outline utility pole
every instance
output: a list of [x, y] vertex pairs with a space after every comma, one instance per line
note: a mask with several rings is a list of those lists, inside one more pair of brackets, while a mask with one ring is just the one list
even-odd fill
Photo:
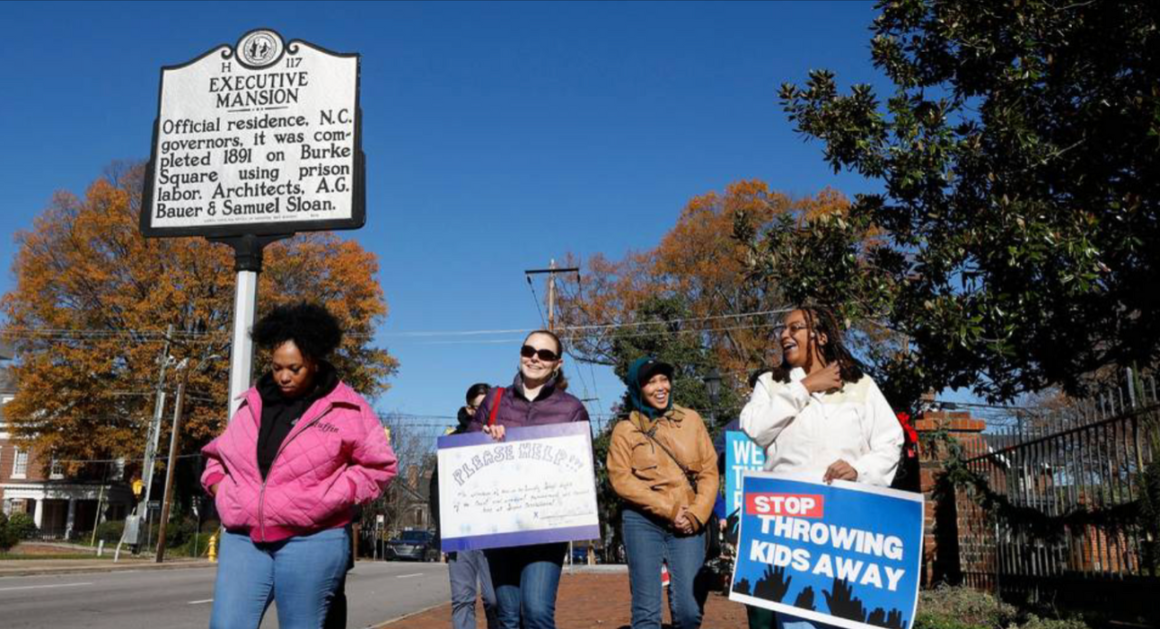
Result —
[[574, 267], [560, 268], [556, 266], [555, 260], [552, 259], [548, 268], [544, 269], [537, 269], [525, 270], [525, 275], [530, 284], [532, 275], [544, 274], [548, 274], [548, 293], [547, 297], [548, 319], [548, 330], [555, 330], [555, 280], [557, 274], [568, 273], [574, 273], [579, 277], [579, 267]]
[[142, 499], [139, 503], [133, 517], [127, 522], [121, 543], [128, 543], [135, 548], [138, 547], [140, 535], [140, 522], [143, 515], [147, 513], [148, 504], [150, 497], [156, 452], [160, 435], [160, 427], [165, 404], [165, 394], [164, 387], [165, 373], [170, 361], [169, 351], [174, 331], [174, 324], [168, 324], [166, 332], [166, 336], [161, 357], [160, 371], [157, 384], [155, 409], [147, 440], [142, 469], [143, 492]]
[[177, 447], [179, 440], [180, 423], [182, 418], [185, 390], [189, 377], [188, 358], [184, 358], [176, 368], [183, 371], [182, 379], [177, 389], [174, 413], [172, 423], [165, 487], [163, 498], [158, 541], [155, 562], [159, 563], [163, 562], [165, 553], [167, 530], [172, 494], [172, 488], [177, 460]]

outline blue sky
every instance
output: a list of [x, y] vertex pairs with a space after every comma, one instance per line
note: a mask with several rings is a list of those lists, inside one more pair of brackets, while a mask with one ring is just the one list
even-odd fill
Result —
[[[777, 190], [801, 196], [831, 185], [849, 195], [877, 187], [851, 174], [835, 174], [821, 159], [821, 145], [796, 135], [777, 104], [778, 85], [803, 81], [810, 69], [831, 68], [843, 87], [858, 82], [886, 85], [869, 60], [869, 26], [875, 14], [871, 2], [734, 3], [115, 3], [0, 3], [0, 85], [4, 86], [0, 109], [0, 231], [0, 264], [11, 267], [14, 232], [27, 229], [57, 189], [82, 193], [110, 161], [147, 159], [161, 66], [185, 62], [260, 25], [337, 51], [362, 53], [363, 151], [368, 157], [368, 220], [364, 230], [343, 233], [379, 256], [382, 282], [391, 312], [376, 339], [402, 361], [391, 390], [377, 401], [378, 409], [424, 415], [452, 415], [472, 381], [506, 383], [516, 371], [519, 335], [409, 337], [416, 332], [534, 328], [542, 322], [523, 274], [567, 253], [620, 255], [655, 245], [690, 198], [747, 178], [762, 178]], [[576, 394], [600, 399], [589, 403], [592, 413], [606, 412], [623, 388], [609, 371], [572, 366]], [[13, 287], [11, 272], [0, 274], [0, 291]]]

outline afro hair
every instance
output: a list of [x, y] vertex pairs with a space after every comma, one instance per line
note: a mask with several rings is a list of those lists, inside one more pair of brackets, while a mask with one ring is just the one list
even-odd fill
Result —
[[251, 330], [251, 337], [258, 346], [268, 350], [276, 348], [291, 340], [305, 356], [317, 360], [324, 360], [341, 344], [342, 332], [337, 318], [321, 305], [305, 302], [293, 304], [277, 306], [257, 322]]

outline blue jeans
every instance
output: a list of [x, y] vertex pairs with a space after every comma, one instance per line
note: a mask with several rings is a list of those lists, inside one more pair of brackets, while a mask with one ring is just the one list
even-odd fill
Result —
[[346, 570], [351, 546], [348, 532], [343, 528], [335, 528], [308, 535], [298, 536], [274, 543], [253, 543], [248, 534], [225, 532], [222, 537], [210, 629], [257, 629], [271, 601], [277, 603], [279, 626], [283, 629], [318, 629], [324, 622], [329, 604]]
[[496, 595], [493, 586], [486, 556], [479, 550], [468, 550], [450, 554], [448, 560], [448, 568], [450, 580], [452, 608], [452, 629], [476, 629], [475, 604], [477, 591], [482, 597], [488, 629], [497, 629], [498, 623], [496, 612]]
[[667, 526], [631, 508], [626, 508], [623, 513], [622, 529], [629, 571], [632, 606], [632, 629], [660, 629], [662, 619], [662, 601], [661, 568], [662, 562], [667, 563], [670, 575], [669, 595], [674, 628], [679, 629], [697, 629], [701, 624], [704, 598], [696, 593], [700, 586], [698, 575], [704, 562], [705, 541], [703, 532], [689, 536], [678, 535]]
[[555, 603], [562, 567], [567, 545], [563, 543], [555, 543], [518, 547], [485, 550], [496, 595], [498, 620], [500, 629], [520, 629], [522, 616], [524, 629], [555, 629]]

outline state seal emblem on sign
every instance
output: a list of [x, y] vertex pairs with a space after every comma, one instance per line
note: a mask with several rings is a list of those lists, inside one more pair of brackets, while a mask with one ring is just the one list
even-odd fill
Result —
[[240, 39], [236, 47], [236, 51], [240, 60], [244, 65], [254, 68], [260, 68], [268, 66], [274, 63], [281, 57], [284, 47], [283, 42], [279, 34], [274, 31], [266, 29], [250, 31]]

